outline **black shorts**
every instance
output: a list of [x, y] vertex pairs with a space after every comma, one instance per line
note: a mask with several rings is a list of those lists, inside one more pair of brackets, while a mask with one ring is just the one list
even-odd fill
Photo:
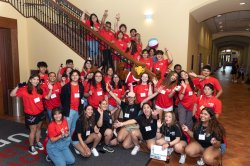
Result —
[[43, 110], [42, 112], [36, 115], [33, 115], [25, 114], [25, 124], [29, 126], [31, 125], [35, 125], [44, 120], [45, 119], [45, 115]]

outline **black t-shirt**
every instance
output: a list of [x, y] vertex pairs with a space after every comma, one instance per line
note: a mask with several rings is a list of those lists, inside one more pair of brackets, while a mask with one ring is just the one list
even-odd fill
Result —
[[[112, 129], [112, 122], [113, 124], [112, 119], [112, 117], [110, 111], [106, 110], [107, 111], [103, 111], [103, 126], [102, 124], [101, 129], [105, 129], [109, 128]], [[98, 122], [100, 115], [100, 114], [96, 109], [94, 110], [95, 118], [96, 122]]]
[[155, 138], [157, 129], [157, 120], [152, 118], [149, 119], [148, 120], [144, 114], [139, 115], [136, 119], [135, 117], [135, 119], [139, 125], [139, 128], [141, 133], [144, 140], [147, 140]]
[[87, 130], [83, 128], [83, 124], [81, 120], [79, 118], [76, 123], [76, 126], [75, 131], [72, 137], [72, 141], [79, 141], [78, 136], [79, 132], [80, 133], [83, 140], [83, 141], [86, 140], [89, 135], [94, 132], [94, 128], [95, 124], [90, 124], [90, 125]]
[[214, 132], [210, 133], [207, 133], [206, 135], [206, 127], [204, 127], [202, 125], [198, 126], [194, 131], [193, 133], [194, 135], [194, 139], [204, 148], [208, 148], [206, 147], [212, 146], [211, 141], [212, 138], [216, 138], [219, 141], [223, 140], [222, 139], [217, 137]]
[[121, 103], [121, 107], [123, 112], [123, 121], [127, 121], [128, 120], [137, 118], [140, 111], [140, 104], [135, 104], [129, 105], [129, 104], [122, 101]]
[[166, 126], [168, 125], [163, 125], [160, 130], [160, 131], [165, 137], [165, 141], [169, 141], [168, 142], [172, 141], [176, 139], [176, 137], [180, 137], [180, 140], [182, 140], [186, 141], [186, 137], [183, 132], [181, 128], [176, 124], [175, 124], [170, 127]]

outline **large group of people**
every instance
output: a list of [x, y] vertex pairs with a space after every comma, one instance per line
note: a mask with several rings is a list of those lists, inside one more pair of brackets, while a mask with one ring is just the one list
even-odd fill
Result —
[[[163, 149], [167, 148], [170, 154], [174, 151], [180, 155], [179, 163], [184, 164], [187, 156], [192, 157], [199, 157], [197, 165], [218, 165], [220, 156], [224, 155], [226, 148], [225, 131], [218, 118], [222, 112], [222, 104], [219, 98], [223, 92], [219, 82], [215, 77], [211, 76], [211, 66], [205, 65], [199, 74], [182, 70], [181, 64], [176, 64], [171, 72], [168, 67], [174, 61], [167, 49], [163, 51], [152, 48], [143, 48], [140, 37], [135, 28], [130, 30], [130, 36], [126, 34], [127, 29], [125, 24], [121, 24], [118, 28], [119, 15], [116, 16], [115, 35], [110, 31], [111, 23], [100, 24], [96, 15], [92, 13], [87, 21], [83, 16], [83, 21], [94, 30], [98, 31], [109, 40], [114, 42], [122, 51], [126, 52], [137, 60], [143, 61], [151, 72], [161, 71], [160, 78], [151, 78], [148, 73], [143, 73], [136, 85], [130, 84], [126, 85], [116, 72], [116, 64], [120, 59], [111, 55], [109, 50], [103, 50], [105, 62], [104, 66], [96, 70], [92, 60], [86, 60], [81, 71], [74, 68], [73, 60], [68, 59], [65, 66], [61, 65], [58, 72], [48, 72], [48, 64], [42, 61], [37, 63], [38, 73], [30, 76], [26, 85], [21, 84], [11, 91], [10, 95], [23, 98], [25, 118], [25, 123], [30, 128], [29, 139], [29, 147], [28, 152], [32, 155], [37, 155], [39, 150], [45, 149], [40, 139], [42, 123], [47, 116], [49, 123], [47, 131], [48, 140], [46, 147], [48, 158], [57, 166], [75, 163], [75, 158], [68, 145], [72, 144], [76, 154], [88, 157], [92, 155], [96, 157], [100, 156], [97, 147], [101, 143], [101, 148], [105, 151], [111, 153], [115, 151], [114, 147], [119, 145], [126, 149], [132, 149], [131, 155], [136, 155], [140, 149], [141, 142], [145, 142], [149, 150], [154, 145], [160, 145]], [[91, 47], [90, 54], [96, 54], [97, 47], [93, 38], [88, 38], [88, 42]], [[108, 17], [106, 10], [102, 22]]]

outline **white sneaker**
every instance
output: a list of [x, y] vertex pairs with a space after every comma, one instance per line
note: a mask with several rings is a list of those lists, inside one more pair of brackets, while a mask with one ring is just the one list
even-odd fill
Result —
[[168, 150], [167, 154], [170, 156], [174, 150], [173, 148], [168, 148], [167, 152]]
[[32, 155], [37, 155], [38, 153], [35, 148], [34, 146], [30, 146], [28, 152]]
[[75, 147], [74, 149], [76, 154], [80, 155], [80, 153]]
[[131, 155], [136, 155], [140, 149], [140, 146], [135, 146], [131, 152]]
[[100, 156], [99, 155], [98, 150], [97, 152], [96, 148], [92, 148], [91, 150], [92, 154], [96, 157]]
[[202, 157], [197, 161], [197, 165], [202, 166], [206, 165], [205, 164]]
[[186, 154], [181, 154], [179, 161], [180, 164], [184, 164], [186, 159]]

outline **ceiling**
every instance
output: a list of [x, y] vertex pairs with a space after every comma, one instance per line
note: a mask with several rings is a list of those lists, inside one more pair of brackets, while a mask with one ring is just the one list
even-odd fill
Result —
[[[250, 35], [250, 0], [209, 0], [212, 2], [193, 10], [191, 14], [199, 23], [204, 22], [204, 23], [209, 29], [212, 33], [212, 34], [221, 33], [227, 34], [230, 33], [236, 33], [238, 32], [240, 34], [244, 33]], [[242, 5], [239, 4], [243, 2], [246, 4]]]

